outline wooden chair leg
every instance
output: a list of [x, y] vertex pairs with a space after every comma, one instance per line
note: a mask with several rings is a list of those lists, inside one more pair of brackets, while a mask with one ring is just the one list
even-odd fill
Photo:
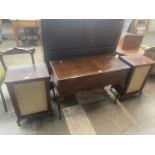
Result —
[[35, 65], [34, 53], [31, 53], [31, 57], [33, 66]]
[[3, 104], [5, 112], [7, 112], [8, 111], [5, 100], [3, 93], [1, 88], [0, 87], [0, 92]]

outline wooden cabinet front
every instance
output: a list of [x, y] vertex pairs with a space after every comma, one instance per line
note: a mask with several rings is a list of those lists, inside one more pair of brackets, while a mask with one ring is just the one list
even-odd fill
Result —
[[74, 78], [67, 80], [60, 81], [56, 86], [58, 90], [59, 94], [64, 95], [76, 93], [77, 91], [88, 90], [100, 88], [104, 87], [108, 85], [115, 84], [119, 84], [123, 86], [124, 86], [128, 75], [129, 69], [126, 69], [126, 70], [111, 72], [113, 73], [100, 73], [96, 75], [86, 76], [84, 77]]
[[78, 58], [66, 59], [50, 61], [50, 65], [51, 65], [54, 77], [55, 86], [58, 91], [60, 96], [64, 96], [70, 94], [76, 93], [78, 91], [90, 89], [102, 88], [108, 85], [115, 84], [125, 85], [125, 84], [128, 74], [130, 67], [126, 64], [119, 60], [119, 59], [112, 55], [100, 55], [98, 56], [80, 57]]

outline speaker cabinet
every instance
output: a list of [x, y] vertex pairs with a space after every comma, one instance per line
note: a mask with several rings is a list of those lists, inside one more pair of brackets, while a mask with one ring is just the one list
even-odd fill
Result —
[[43, 111], [47, 111], [48, 110], [48, 106], [47, 102], [45, 82], [44, 80], [40, 80], [38, 81], [30, 82], [15, 84], [12, 87], [13, 92], [15, 96], [17, 104], [18, 104], [19, 110], [21, 115], [23, 116], [31, 114], [38, 113]]
[[125, 56], [120, 56], [120, 59], [126, 63], [131, 67], [128, 78], [127, 78], [125, 87], [124, 88], [120, 88], [118, 85], [113, 87], [118, 93], [120, 98], [128, 95], [137, 94], [137, 93], [141, 94], [142, 91], [148, 77], [152, 68], [155, 63], [154, 61], [142, 55], [138, 55], [139, 54], [135, 55]]
[[17, 68], [12, 68], [8, 69], [6, 76], [6, 84], [11, 97], [14, 108], [18, 119], [17, 122], [19, 123], [20, 120], [27, 117], [32, 117], [39, 114], [51, 111], [50, 100], [49, 80], [49, 76], [46, 65], [42, 64], [43, 65], [36, 65], [35, 67], [29, 66]]

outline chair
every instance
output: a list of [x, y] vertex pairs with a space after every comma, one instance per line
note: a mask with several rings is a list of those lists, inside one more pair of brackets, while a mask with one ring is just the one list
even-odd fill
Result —
[[141, 43], [143, 39], [143, 35], [130, 34], [126, 34], [123, 38], [122, 45], [122, 49], [127, 50], [138, 50], [140, 47]]
[[143, 34], [147, 33], [149, 27], [150, 21], [149, 19], [133, 19], [128, 30], [128, 32], [136, 34]]
[[[145, 54], [144, 55], [155, 61], [155, 47], [150, 47], [152, 48], [149, 48], [145, 50]], [[151, 74], [154, 75], [155, 75], [155, 66], [154, 66], [151, 71]]]
[[125, 35], [121, 37], [118, 43], [117, 50], [116, 48], [116, 53], [119, 55], [124, 55], [128, 56], [126, 55], [138, 54], [142, 54], [142, 55], [144, 54], [144, 50], [140, 48], [141, 43], [143, 39], [143, 35], [131, 34], [125, 34]]
[[21, 54], [30, 54], [32, 60], [32, 64], [35, 65], [34, 55], [35, 51], [35, 48], [23, 48], [13, 47], [13, 48], [6, 50], [2, 52], [0, 52], [0, 59], [2, 66], [1, 68], [0, 66], [0, 93], [2, 100], [5, 112], [7, 112], [8, 109], [7, 108], [5, 100], [1, 87], [4, 81], [5, 77], [5, 73], [7, 69], [7, 67], [4, 61], [4, 56], [10, 55]]

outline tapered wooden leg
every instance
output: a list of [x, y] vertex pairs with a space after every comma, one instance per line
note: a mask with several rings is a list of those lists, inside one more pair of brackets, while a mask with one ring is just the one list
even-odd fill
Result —
[[53, 99], [56, 100], [56, 95], [54, 89], [55, 88], [52, 89], [53, 93]]
[[35, 52], [31, 53], [32, 63], [34, 66], [35, 64], [34, 53]]
[[58, 106], [59, 115], [59, 119], [61, 119], [61, 103], [58, 103], [57, 107]]
[[59, 115], [59, 119], [61, 119], [61, 104], [63, 100], [63, 98], [57, 98], [57, 104]]
[[54, 89], [54, 85], [52, 81], [52, 78], [50, 81], [50, 90], [52, 90], [53, 94], [53, 96], [52, 96], [55, 101], [56, 99], [56, 94]]
[[0, 87], [0, 92], [3, 104], [5, 112], [7, 112], [8, 111], [5, 100], [3, 93], [1, 88]]

